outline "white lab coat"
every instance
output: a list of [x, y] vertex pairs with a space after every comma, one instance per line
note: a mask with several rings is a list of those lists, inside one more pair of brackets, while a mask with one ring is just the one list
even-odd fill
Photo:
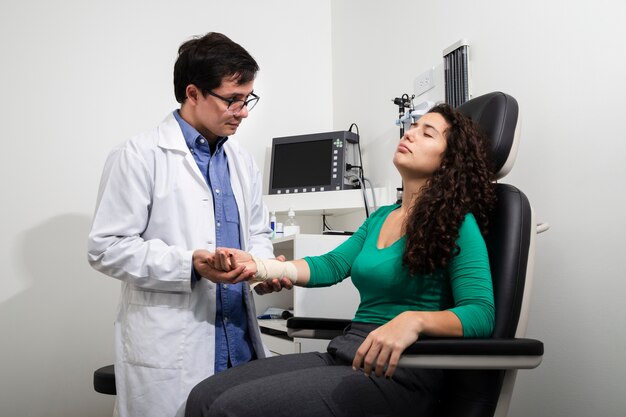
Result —
[[[104, 168], [94, 217], [88, 243], [88, 260], [96, 270], [122, 281], [121, 295], [115, 327], [117, 400], [116, 411], [120, 417], [171, 417], [182, 415], [187, 395], [196, 383], [214, 373], [215, 308], [216, 284], [206, 279], [199, 280], [192, 289], [192, 252], [202, 247], [212, 252], [215, 248], [215, 230], [212, 194], [184, 140], [180, 127], [171, 113], [157, 128], [134, 137], [111, 152]], [[231, 184], [239, 210], [241, 243], [244, 249], [261, 257], [273, 257], [267, 209], [262, 202], [262, 182], [260, 172], [251, 155], [230, 138], [224, 145], [229, 164]], [[269, 354], [262, 344], [256, 320], [252, 295], [247, 287], [245, 298], [252, 341], [258, 358]]]

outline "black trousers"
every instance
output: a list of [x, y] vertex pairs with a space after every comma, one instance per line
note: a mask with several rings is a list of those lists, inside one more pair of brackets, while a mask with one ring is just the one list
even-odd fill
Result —
[[427, 369], [406, 369], [398, 368], [391, 379], [374, 376], [366, 377], [362, 371], [354, 371], [351, 365], [356, 351], [367, 335], [376, 326], [354, 323], [342, 335], [332, 340], [326, 353], [312, 353], [285, 355], [253, 361], [214, 375], [199, 383], [189, 394], [185, 417], [214, 416], [261, 417], [297, 416], [301, 417], [346, 416], [433, 416], [443, 377], [442, 371]]

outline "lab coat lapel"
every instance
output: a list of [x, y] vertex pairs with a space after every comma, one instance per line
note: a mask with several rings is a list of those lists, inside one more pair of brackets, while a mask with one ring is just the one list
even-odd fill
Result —
[[186, 169], [190, 172], [195, 179], [201, 183], [208, 190], [208, 185], [195, 160], [188, 148], [181, 130], [180, 126], [176, 120], [171, 112], [159, 126], [159, 139], [158, 146], [162, 148], [180, 152], [184, 154], [184, 161]]

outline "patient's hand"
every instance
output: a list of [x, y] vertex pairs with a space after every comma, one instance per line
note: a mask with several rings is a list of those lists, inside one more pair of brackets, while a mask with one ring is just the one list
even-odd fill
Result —
[[[287, 278], [282, 278], [280, 279], [273, 279], [257, 283], [254, 287], [254, 290], [260, 295], [268, 294], [274, 292], [278, 292], [284, 289], [288, 289], [288, 290], [293, 288], [293, 282]], [[278, 255], [275, 259], [284, 263], [286, 259], [283, 255]]]
[[[274, 279], [258, 283], [253, 289], [260, 295], [268, 294], [274, 292], [278, 292], [284, 289], [292, 289], [293, 285], [292, 281], [287, 278], [283, 278], [279, 279]], [[281, 258], [280, 255], [277, 259]]]
[[372, 331], [358, 349], [353, 362], [353, 368], [358, 368], [362, 366], [365, 373], [368, 377], [373, 370], [379, 378], [384, 373], [387, 378], [391, 377], [397, 368], [398, 362], [403, 351], [409, 346], [416, 342], [419, 336], [420, 331], [418, 323], [411, 314], [417, 312], [405, 312], [400, 314], [385, 324]]

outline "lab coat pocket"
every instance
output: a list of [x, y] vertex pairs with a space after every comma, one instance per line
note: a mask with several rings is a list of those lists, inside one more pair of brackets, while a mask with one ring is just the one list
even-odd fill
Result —
[[122, 331], [124, 335], [124, 351], [125, 361], [131, 364], [152, 368], [169, 369], [182, 369], [185, 338], [189, 312], [189, 305], [190, 295], [185, 293], [167, 293], [137, 290], [131, 290], [131, 297]]

